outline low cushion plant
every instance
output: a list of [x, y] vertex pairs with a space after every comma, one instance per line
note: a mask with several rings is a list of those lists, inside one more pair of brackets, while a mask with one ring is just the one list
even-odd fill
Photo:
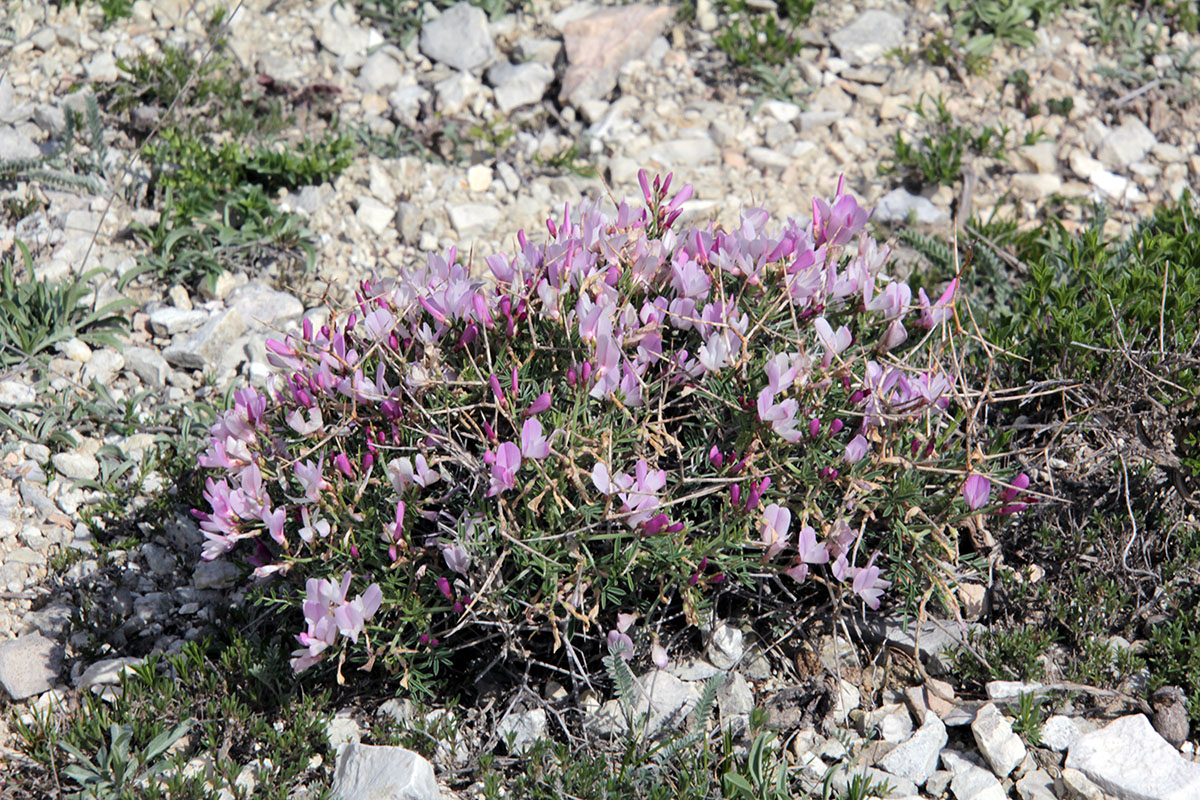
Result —
[[548, 237], [539, 244], [518, 232], [516, 254], [487, 256], [484, 279], [452, 249], [418, 269], [361, 283], [355, 307], [267, 345], [280, 374], [265, 392], [244, 388], [216, 426], [200, 463], [211, 471], [199, 516], [206, 538], [204, 558], [242, 558], [260, 579], [302, 585], [294, 669], [379, 665], [418, 679], [457, 650], [500, 643], [577, 669], [603, 649], [666, 656], [657, 640], [629, 635], [634, 614], [650, 622], [681, 610], [691, 624], [714, 596], [732, 586], [753, 587], [783, 603], [862, 602], [875, 609], [894, 581], [909, 599], [947, 591], [958, 555], [957, 526], [984, 513], [1017, 510], [1023, 475], [1001, 494], [969, 459], [951, 356], [961, 335], [954, 322], [954, 280], [936, 301], [887, 276], [889, 250], [863, 231], [869, 216], [840, 185], [833, 201], [814, 200], [812, 225], [791, 219], [773, 226], [767, 210], [748, 209], [734, 229], [676, 227], [692, 187], [671, 195], [671, 176], [652, 181], [640, 174], [645, 209], [622, 203], [612, 216], [594, 202], [547, 223]]

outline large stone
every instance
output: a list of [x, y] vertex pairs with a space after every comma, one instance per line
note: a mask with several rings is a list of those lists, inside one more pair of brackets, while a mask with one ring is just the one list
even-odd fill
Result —
[[830, 37], [842, 58], [854, 66], [872, 63], [903, 43], [905, 24], [903, 19], [893, 14], [879, 10], [870, 10], [863, 13], [850, 25], [835, 33]]
[[1042, 770], [1036, 770], [1020, 778], [1016, 785], [1017, 793], [1020, 800], [1058, 800], [1055, 791], [1055, 781], [1050, 774]]
[[501, 211], [492, 205], [478, 204], [449, 205], [447, 209], [451, 224], [462, 239], [469, 239], [496, 234], [502, 218]]
[[82, 380], [85, 385], [90, 385], [93, 380], [107, 386], [111, 384], [116, 375], [124, 366], [124, 358], [120, 353], [108, 348], [94, 351], [93, 356], [83, 368]]
[[65, 477], [74, 480], [95, 480], [99, 473], [99, 464], [94, 456], [86, 453], [76, 452], [56, 453], [51, 460], [56, 470]]
[[200, 561], [196, 566], [193, 573], [193, 585], [199, 589], [214, 589], [225, 588], [232, 585], [240, 575], [240, 571], [237, 566], [229, 562], [220, 560]]
[[494, 88], [493, 93], [497, 107], [506, 114], [517, 108], [539, 102], [554, 79], [555, 73], [551, 67], [541, 63], [530, 63], [513, 65], [505, 63], [489, 69], [488, 78]]
[[395, 209], [369, 196], [363, 196], [358, 199], [355, 216], [359, 223], [376, 235], [382, 234], [393, 222], [395, 215]]
[[421, 31], [419, 43], [420, 50], [432, 60], [445, 64], [457, 70], [468, 71], [485, 66], [495, 58], [496, 50], [488, 27], [486, 13], [481, 9], [466, 2], [460, 2], [423, 26]]
[[49, 691], [59, 671], [61, 660], [61, 651], [54, 641], [45, 637], [40, 633], [35, 633], [0, 642], [0, 685], [12, 701], [19, 701]]
[[134, 373], [144, 383], [153, 388], [160, 388], [164, 386], [170, 367], [166, 361], [158, 351], [150, 348], [130, 347], [125, 352], [126, 368]]
[[[646, 717], [646, 735], [653, 735], [666, 727], [679, 727], [699, 699], [700, 689], [697, 684], [685, 682], [664, 670], [654, 670], [636, 679], [633, 691], [632, 710], [634, 718]], [[610, 700], [586, 716], [584, 724], [586, 729], [593, 733], [604, 736], [611, 736], [621, 734], [628, 729], [628, 722], [618, 700]]]
[[119, 685], [123, 675], [131, 674], [134, 668], [143, 664], [143, 659], [124, 657], [119, 658], [103, 659], [92, 664], [82, 673], [76, 681], [76, 687], [82, 689], [94, 686]]
[[1012, 771], [1026, 756], [1026, 749], [1022, 741], [1013, 731], [1010, 723], [993, 703], [989, 703], [978, 710], [975, 720], [970, 725], [978, 748], [999, 778], [1007, 777]]
[[941, 754], [942, 763], [953, 775], [950, 784], [950, 788], [956, 800], [1006, 800], [1007, 796], [1005, 790], [997, 778], [973, 756], [944, 748]]
[[1157, 733], [1143, 714], [1121, 717], [1099, 730], [1081, 737], [1071, 744], [1065, 766], [1079, 771], [1099, 787], [1120, 800], [1193, 800], [1200, 797], [1200, 765], [1187, 760]]
[[365, 91], [383, 94], [399, 85], [404, 73], [403, 67], [389, 54], [382, 52], [377, 52], [367, 58], [360, 71], [358, 82]]
[[209, 315], [207, 311], [198, 309], [186, 310], [171, 306], [165, 306], [150, 312], [148, 323], [152, 333], [157, 336], [168, 337], [194, 330], [200, 326], [208, 319]]
[[162, 353], [168, 363], [178, 368], [194, 370], [202, 370], [218, 363], [227, 349], [246, 330], [246, 322], [237, 309], [231, 308], [214, 315], [199, 329], [181, 341], [172, 343]]
[[1074, 741], [1084, 734], [1072, 718], [1061, 715], [1052, 715], [1042, 724], [1040, 738], [1042, 746], [1058, 752], [1066, 751]]
[[1113, 170], [1121, 169], [1144, 159], [1149, 152], [1157, 143], [1156, 137], [1138, 118], [1130, 116], [1122, 124], [1108, 133], [1102, 141], [1097, 154], [1100, 161], [1106, 166]]
[[347, 744], [338, 754], [331, 795], [339, 800], [439, 800], [440, 794], [432, 765], [418, 754], [401, 747]]
[[506, 746], [510, 754], [523, 754], [539, 740], [547, 736], [547, 715], [544, 709], [539, 708], [529, 711], [508, 713], [497, 726], [497, 735]]
[[248, 326], [275, 330], [282, 324], [297, 318], [303, 313], [304, 307], [300, 300], [287, 292], [279, 291], [258, 283], [249, 283], [231, 292], [227, 302], [230, 307], [238, 312]]
[[947, 728], [934, 713], [928, 712], [923, 725], [906, 741], [902, 742], [878, 761], [878, 766], [889, 772], [906, 778], [921, 786], [936, 770], [939, 756], [948, 741]]
[[730, 669], [741, 660], [744, 653], [744, 634], [739, 628], [723, 623], [715, 628], [705, 652], [706, 657], [709, 662], [720, 669], [725, 670]]
[[[873, 220], [880, 222], [906, 222], [911, 215], [920, 224], [936, 224], [947, 221], [949, 217], [948, 212], [938, 208], [928, 199], [919, 195], [913, 195], [902, 188], [896, 188], [879, 199], [873, 213]], [[943, 644], [951, 640], [936, 629], [928, 631]], [[922, 651], [926, 649], [925, 641], [922, 641]]]
[[602, 99], [615, 89], [620, 68], [630, 60], [640, 57], [671, 20], [675, 11], [669, 5], [654, 6], [638, 3], [632, 5], [605, 9], [565, 25], [564, 36], [568, 67], [562, 78], [559, 96], [560, 102], [578, 107], [587, 101]]

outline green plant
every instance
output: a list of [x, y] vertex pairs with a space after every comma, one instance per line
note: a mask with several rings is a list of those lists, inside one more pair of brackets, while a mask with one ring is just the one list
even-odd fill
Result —
[[541, 166], [555, 171], [570, 172], [584, 178], [594, 177], [598, 174], [595, 166], [584, 156], [579, 142], [572, 142], [550, 158], [544, 159], [539, 155], [535, 155], [535, 163]]
[[1045, 714], [1042, 708], [1042, 701], [1036, 694], [1022, 692], [1018, 698], [1018, 705], [1014, 715], [1012, 727], [1014, 732], [1021, 736], [1027, 745], [1035, 747], [1040, 745], [1042, 725], [1045, 720]]
[[[107, 28], [118, 20], [130, 17], [132, 13], [133, 0], [96, 0], [103, 15], [103, 26]], [[55, 0], [59, 8], [72, 5], [81, 10], [90, 0]]]
[[18, 180], [35, 181], [61, 189], [80, 190], [95, 194], [101, 192], [108, 152], [96, 98], [88, 93], [85, 106], [89, 148], [81, 153], [76, 151], [82, 119], [80, 114], [69, 108], [65, 112], [66, 125], [62, 138], [62, 147], [59, 152], [35, 158], [0, 159], [0, 184]]
[[721, 775], [722, 796], [728, 800], [788, 800], [791, 796], [788, 786], [787, 764], [780, 755], [771, 753], [771, 747], [776, 735], [770, 732], [764, 731], [756, 734], [751, 743], [743, 766], [740, 770], [731, 766]]
[[53, 282], [35, 280], [32, 255], [23, 242], [17, 241], [16, 246], [25, 276], [21, 281], [17, 270], [18, 254], [11, 251], [0, 258], [0, 366], [7, 366], [29, 358], [37, 358], [56, 343], [76, 337], [90, 344], [106, 344], [117, 346], [117, 336], [129, 322], [117, 312], [134, 304], [125, 298], [111, 301], [102, 306], [88, 308], [85, 298], [93, 293], [87, 283], [104, 272], [98, 268], [65, 280]]
[[892, 158], [880, 163], [880, 174], [896, 174], [906, 183], [918, 185], [940, 184], [953, 185], [961, 175], [964, 156], [969, 152], [997, 159], [1004, 159], [1008, 129], [985, 126], [977, 131], [957, 124], [946, 106], [944, 98], [939, 94], [932, 109], [925, 108], [923, 95], [912, 109], [926, 125], [929, 132], [914, 141], [907, 138], [898, 130], [894, 136]]
[[[416, 37], [426, 16], [419, 0], [355, 0], [354, 4], [359, 14], [376, 25], [387, 39], [404, 49]], [[526, 0], [471, 0], [472, 4], [483, 10], [492, 21], [506, 14], [527, 6]], [[444, 10], [454, 5], [458, 0], [433, 0], [433, 7]]]
[[130, 725], [111, 724], [109, 744], [101, 746], [93, 759], [69, 742], [61, 741], [59, 746], [75, 758], [77, 763], [66, 765], [62, 771], [82, 787], [73, 797], [94, 800], [106, 800], [126, 797], [136, 789], [146, 785], [168, 766], [168, 762], [160, 758], [168, 749], [182, 738], [194, 724], [194, 720], [185, 720], [169, 730], [165, 730], [148, 743], [141, 752], [131, 752], [133, 730]]
[[987, 57], [998, 40], [1022, 47], [1032, 47], [1036, 42], [1035, 27], [1059, 12], [1065, 4], [1065, 0], [943, 0], [943, 7], [947, 9], [954, 24], [955, 36], [964, 43], [964, 49], [967, 53], [981, 57]]

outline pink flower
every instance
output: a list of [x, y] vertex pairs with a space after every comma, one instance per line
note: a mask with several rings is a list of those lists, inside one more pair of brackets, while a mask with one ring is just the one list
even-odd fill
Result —
[[425, 457], [418, 453], [415, 457], [415, 463], [407, 457], [401, 457], [388, 462], [387, 469], [389, 478], [397, 494], [403, 494], [410, 485], [416, 485], [425, 488], [440, 480], [441, 474], [430, 468]]
[[1005, 504], [998, 512], [1000, 514], [1009, 514], [1018, 513], [1028, 508], [1028, 504], [1021, 502], [1012, 502], [1017, 499], [1021, 492], [1029, 486], [1030, 481], [1029, 476], [1024, 473], [1021, 473], [1013, 479], [1012, 486], [1004, 491], [1001, 498], [1001, 502]]
[[861, 460], [866, 455], [870, 448], [869, 441], [861, 434], [857, 434], [847, 445], [845, 449], [844, 459], [847, 464], [854, 464]]
[[852, 579], [852, 589], [854, 593], [859, 595], [872, 610], [878, 610], [880, 603], [880, 598], [885, 590], [892, 585], [890, 581], [881, 579], [881, 569], [873, 565], [878, 553], [874, 553], [864, 568], [851, 568], [848, 573]]
[[835, 332], [824, 317], [818, 317], [813, 324], [818, 337], [826, 351], [822, 364], [827, 367], [832, 361], [833, 357], [840, 354], [850, 346], [853, 340], [852, 335], [847, 327], [843, 325]]
[[294, 464], [294, 475], [300, 482], [304, 491], [304, 499], [300, 502], [317, 502], [319, 498], [319, 491], [331, 488], [329, 483], [324, 480], [322, 473], [323, 472], [323, 454], [317, 464], [313, 464], [311, 460]]
[[319, 407], [314, 407], [309, 410], [308, 421], [304, 420], [301, 409], [296, 409], [286, 416], [286, 421], [288, 425], [300, 435], [309, 435], [323, 429], [323, 420]]
[[760, 527], [761, 541], [766, 548], [765, 559], [771, 559], [786, 546], [789, 536], [789, 531], [791, 520], [791, 511], [787, 508], [773, 503], [764, 508], [763, 515], [763, 521]]
[[543, 428], [537, 419], [530, 418], [525, 420], [522, 428], [521, 441], [521, 455], [537, 460], [545, 459], [549, 454], [550, 450], [549, 444], [543, 434]]
[[525, 416], [530, 416], [538, 414], [550, 408], [551, 404], [551, 394], [548, 392], [543, 392], [524, 412]]
[[505, 442], [497, 448], [491, 468], [491, 483], [487, 496], [491, 497], [516, 486], [516, 476], [521, 464], [521, 452], [515, 443]]
[[325, 520], [310, 517], [309, 509], [305, 506], [300, 506], [302, 525], [298, 532], [302, 540], [306, 542], [311, 542], [315, 536], [326, 537], [331, 533], [330, 523]]
[[657, 669], [664, 670], [669, 664], [669, 658], [666, 648], [656, 639], [653, 643], [651, 649], [651, 659]]
[[268, 504], [264, 504], [261, 514], [262, 522], [267, 525], [268, 533], [274, 541], [283, 546], [285, 542], [283, 530], [284, 523], [286, 519], [286, 509], [282, 507], [276, 509], [272, 511]]
[[953, 312], [954, 297], [958, 286], [958, 279], [954, 278], [935, 304], [931, 304], [923, 288], [918, 291], [920, 314], [919, 322], [922, 328], [930, 329], [942, 323], [952, 316]]
[[971, 510], [977, 510], [987, 505], [990, 497], [991, 483], [989, 479], [979, 474], [973, 474], [965, 481], [962, 491], [964, 499]]

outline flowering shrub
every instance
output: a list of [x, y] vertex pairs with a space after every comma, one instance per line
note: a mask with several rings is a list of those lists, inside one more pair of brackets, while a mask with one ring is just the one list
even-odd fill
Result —
[[[954, 281], [935, 302], [885, 274], [890, 250], [862, 231], [869, 215], [840, 186], [832, 203], [814, 199], [812, 226], [791, 219], [774, 227], [766, 210], [749, 209], [735, 229], [673, 229], [692, 187], [670, 196], [671, 177], [651, 182], [641, 174], [646, 209], [621, 205], [611, 217], [592, 204], [547, 223], [548, 240], [538, 245], [518, 233], [518, 253], [486, 257], [491, 279], [475, 278], [452, 250], [411, 273], [362, 283], [352, 310], [267, 344], [281, 375], [264, 394], [245, 388], [215, 427], [201, 465], [210, 469], [201, 519], [207, 559], [243, 553], [260, 579], [308, 580], [294, 667], [299, 671], [339, 652], [410, 673], [449, 645], [508, 637], [547, 655], [567, 643], [608, 641], [615, 652], [632, 655], [631, 620], [675, 605], [694, 621], [697, 608], [728, 584], [756, 584], [793, 603], [819, 591], [877, 606], [895, 579], [924, 587], [958, 557], [952, 525], [991, 510], [988, 487], [968, 476], [952, 399], [956, 382], [942, 354], [953, 340]], [[1004, 511], [1015, 510], [1023, 479], [1003, 496]], [[355, 579], [365, 587], [354, 601], [346, 601]], [[655, 640], [653, 660], [667, 657]]]

